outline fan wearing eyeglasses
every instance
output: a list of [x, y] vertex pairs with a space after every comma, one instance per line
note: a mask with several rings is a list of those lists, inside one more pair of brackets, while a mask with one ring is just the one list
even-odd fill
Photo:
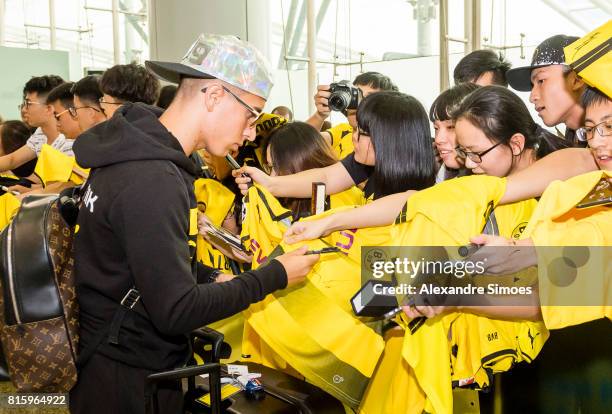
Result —
[[246, 166], [232, 172], [242, 193], [247, 194], [249, 182], [253, 181], [268, 189], [275, 197], [311, 197], [313, 182], [325, 182], [328, 194], [340, 193], [354, 186], [360, 186], [366, 199], [371, 198], [375, 199], [410, 189], [417, 190], [427, 188], [435, 183], [434, 155], [426, 112], [421, 103], [413, 97], [396, 91], [385, 91], [371, 94], [361, 102], [357, 111], [357, 127], [351, 135], [354, 152], [332, 165], [322, 168], [314, 168], [293, 174], [278, 176], [269, 176], [257, 168]]
[[[78, 122], [70, 111], [73, 106], [73, 96], [71, 89], [74, 84], [70, 81], [59, 85], [51, 90], [46, 99], [46, 104], [50, 106], [53, 110], [53, 115], [56, 121], [58, 131], [66, 138], [60, 148], [56, 145], [60, 142], [55, 141], [53, 148], [69, 156], [72, 156], [72, 145], [74, 140], [81, 132]], [[41, 176], [35, 174], [29, 175], [28, 179], [36, 184], [32, 187], [14, 186], [10, 187], [10, 190], [17, 191], [22, 194], [51, 193], [58, 192], [61, 186], [54, 184], [50, 185], [46, 184], [43, 188], [39, 188], [38, 184], [42, 184]], [[42, 147], [39, 153], [37, 162], [44, 165], [47, 154], [45, 149]]]
[[67, 83], [60, 85], [52, 90], [47, 97], [47, 104], [51, 105], [53, 109], [59, 132], [63, 134], [68, 140], [74, 140], [82, 131], [76, 118], [72, 115], [70, 110], [74, 107], [74, 96], [71, 90], [74, 84], [73, 82], [67, 82]]
[[156, 101], [159, 95], [160, 86], [159, 82], [155, 76], [146, 70], [144, 66], [133, 63], [132, 64], [116, 65], [105, 71], [100, 80], [100, 88], [103, 94], [99, 101], [100, 107], [109, 120], [118, 108], [123, 104], [127, 102], [141, 102], [152, 106]]
[[34, 77], [25, 84], [23, 92], [24, 102], [19, 106], [24, 120], [29, 126], [37, 128], [23, 147], [7, 155], [0, 157], [0, 173], [12, 170], [34, 159], [40, 154], [43, 144], [48, 144], [63, 152], [71, 154], [71, 144], [67, 142], [64, 136], [58, 131], [57, 124], [52, 106], [47, 104], [46, 99], [51, 90], [64, 82], [59, 76], [48, 75], [46, 76]]
[[457, 143], [456, 152], [459, 157], [465, 160], [465, 167], [475, 174], [483, 174], [501, 177], [505, 177], [528, 167], [536, 160], [555, 150], [569, 147], [569, 143], [542, 128], [534, 122], [526, 106], [518, 96], [506, 88], [498, 86], [486, 86], [475, 91], [466, 97], [453, 113]]
[[100, 80], [100, 75], [89, 75], [76, 82], [71, 89], [74, 96], [74, 106], [69, 109], [70, 115], [76, 119], [82, 132], [84, 132], [107, 119], [100, 105], [99, 101], [102, 96], [99, 84]]

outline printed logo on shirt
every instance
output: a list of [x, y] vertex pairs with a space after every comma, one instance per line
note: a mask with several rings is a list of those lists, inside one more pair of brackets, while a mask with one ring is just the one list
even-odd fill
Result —
[[518, 240], [525, 229], [527, 225], [527, 222], [522, 222], [513, 229], [512, 234], [512, 238]]
[[88, 187], [83, 200], [85, 208], [86, 206], [92, 214], [94, 211], [94, 205], [98, 198], [98, 196], [94, 195], [93, 190], [92, 192], [91, 186], [88, 186]]

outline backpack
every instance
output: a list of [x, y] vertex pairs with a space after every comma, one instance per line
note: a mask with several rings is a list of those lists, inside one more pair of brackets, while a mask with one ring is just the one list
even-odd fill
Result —
[[76, 358], [78, 346], [78, 306], [75, 289], [73, 250], [74, 227], [68, 224], [60, 212], [61, 206], [58, 195], [33, 195], [24, 198], [21, 207], [11, 222], [0, 235], [0, 249], [2, 253], [0, 265], [0, 337], [11, 379], [18, 391], [27, 392], [67, 392], [76, 382], [77, 377]]
[[[60, 195], [31, 195], [24, 198], [17, 213], [10, 223], [0, 234], [0, 338], [10, 379], [19, 392], [35, 392], [60, 393], [69, 391], [76, 383], [78, 370], [86, 364], [104, 340], [112, 344], [119, 344], [119, 334], [124, 318], [137, 304], [141, 296], [134, 286], [127, 292], [117, 307], [112, 319], [96, 335], [87, 347], [79, 350], [79, 313], [75, 282], [73, 242], [83, 186], [65, 189]], [[0, 360], [0, 376], [4, 368]]]

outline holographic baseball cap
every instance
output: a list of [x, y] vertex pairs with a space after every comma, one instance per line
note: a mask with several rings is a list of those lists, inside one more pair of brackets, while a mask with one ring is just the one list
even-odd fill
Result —
[[189, 49], [180, 63], [172, 62], [146, 61], [145, 65], [148, 70], [163, 80], [173, 83], [179, 83], [182, 78], [219, 79], [245, 91], [261, 97], [267, 100], [273, 85], [273, 78], [269, 63], [259, 50], [249, 43], [231, 35], [201, 34]]
[[545, 40], [537, 46], [534, 52], [530, 66], [514, 68], [507, 71], [506, 77], [511, 87], [516, 90], [526, 92], [531, 91], [533, 86], [531, 82], [531, 71], [536, 68], [553, 65], [566, 65], [565, 59], [564, 48], [579, 39], [577, 37], [562, 35], [555, 35]]

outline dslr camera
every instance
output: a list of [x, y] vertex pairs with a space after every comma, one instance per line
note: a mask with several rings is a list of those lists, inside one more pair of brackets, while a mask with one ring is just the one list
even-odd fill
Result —
[[361, 93], [359, 89], [351, 85], [349, 81], [343, 80], [339, 82], [330, 84], [329, 91], [331, 94], [328, 99], [328, 105], [331, 110], [344, 113], [349, 109], [357, 109], [359, 103], [361, 98]]

